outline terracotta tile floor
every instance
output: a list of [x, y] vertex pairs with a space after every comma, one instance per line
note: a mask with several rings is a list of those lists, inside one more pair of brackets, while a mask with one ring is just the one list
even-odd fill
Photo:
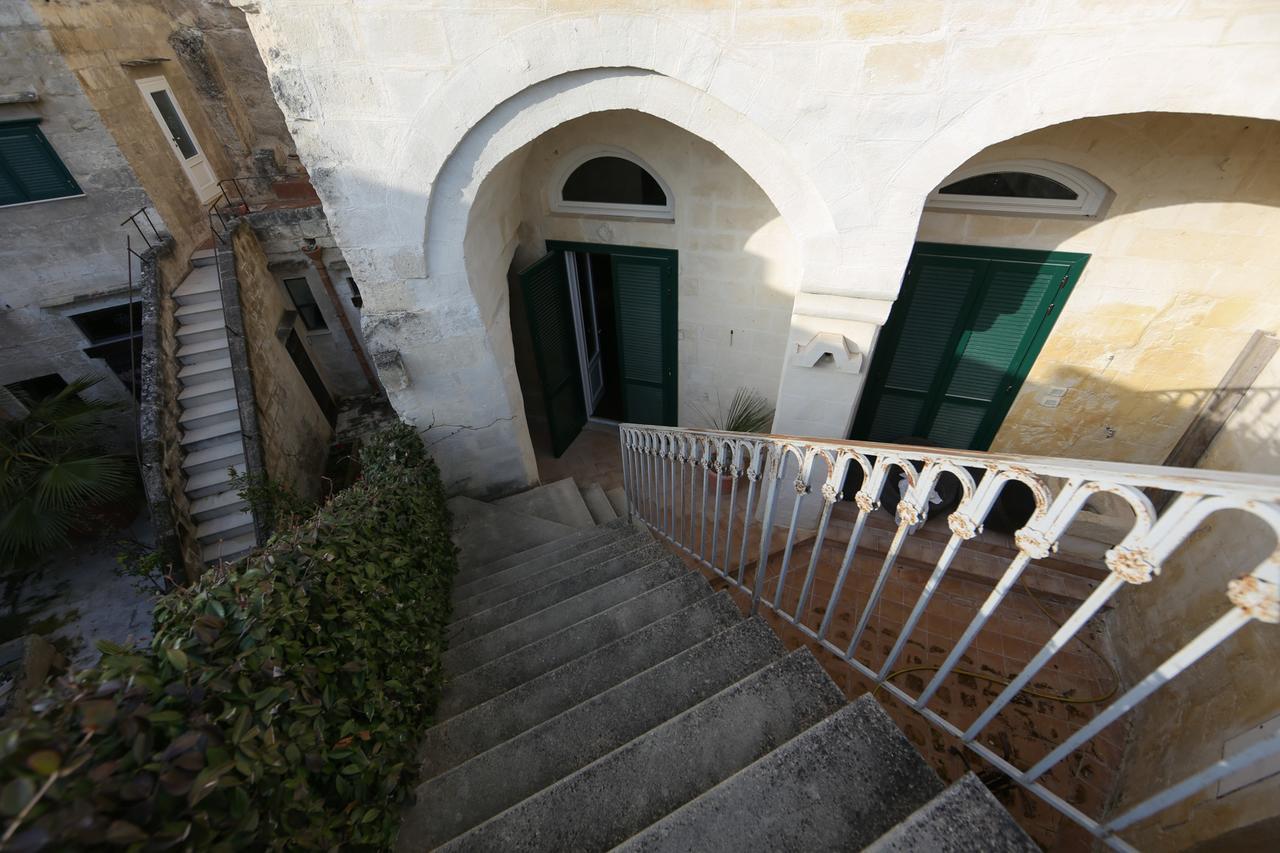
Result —
[[[1106, 706], [1088, 699], [1111, 695], [1118, 677], [1099, 653], [1106, 653], [1105, 616], [1094, 620], [1033, 679], [1029, 688], [1042, 696], [1021, 692], [979, 736], [984, 744], [1017, 767], [1027, 769]], [[1069, 614], [1071, 605], [1015, 587], [965, 652], [957, 671], [947, 676], [928, 706], [961, 730], [971, 724], [1003, 689], [1003, 682], [1017, 675]], [[1084, 850], [1092, 848], [1090, 836], [1035, 796], [1024, 792], [948, 735], [882, 689], [875, 697], [944, 780], [953, 781], [969, 770], [979, 773], [1034, 839], [1046, 850]], [[893, 683], [911, 695], [918, 695], [934, 676], [928, 667], [940, 665], [991, 591], [991, 584], [947, 575], [893, 665]], [[1124, 721], [1108, 728], [1049, 771], [1040, 781], [1049, 789], [1089, 816], [1101, 816], [1118, 773], [1125, 736]], [[858, 641], [854, 657], [873, 670], [881, 669], [933, 567], [901, 559], [894, 567]], [[606, 488], [622, 484], [616, 431], [592, 424], [558, 460], [539, 454], [539, 467], [544, 483], [571, 475], [582, 484], [594, 480]], [[846, 649], [883, 562], [883, 554], [860, 550], [831, 622], [828, 638]], [[823, 621], [845, 546], [844, 533], [833, 525], [815, 568], [812, 592], [800, 622], [816, 630]], [[874, 689], [875, 685], [835, 655], [764, 607], [760, 609], [790, 647], [808, 646], [850, 698]], [[812, 555], [812, 540], [795, 543], [781, 595], [782, 609], [794, 614]], [[705, 537], [695, 508], [693, 544], [717, 542], [719, 564], [723, 569], [727, 524], [707, 520]], [[768, 601], [776, 595], [785, 535], [777, 528], [772, 542], [764, 589]], [[677, 553], [705, 574], [716, 589], [729, 589], [745, 612], [750, 607], [750, 597], [683, 552]], [[741, 576], [750, 588], [759, 554], [758, 528], [748, 531], [748, 559]], [[740, 513], [732, 533], [730, 574], [738, 575], [742, 527]], [[963, 549], [952, 568], [964, 570]]]

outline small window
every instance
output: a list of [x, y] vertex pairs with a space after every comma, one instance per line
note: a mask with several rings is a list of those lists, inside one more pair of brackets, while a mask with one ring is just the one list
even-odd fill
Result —
[[620, 149], [595, 147], [567, 158], [559, 173], [551, 206], [555, 212], [663, 219], [671, 219], [674, 210], [670, 190], [653, 170], [633, 155]]
[[306, 329], [310, 331], [326, 330], [327, 326], [318, 304], [313, 295], [307, 279], [302, 277], [284, 279], [284, 285]]
[[35, 119], [21, 122], [0, 123], [0, 206], [6, 206], [83, 195], [82, 191], [39, 128]]
[[346, 280], [350, 290], [350, 297], [352, 305], [357, 308], [362, 308], [363, 304], [363, 300], [362, 295], [356, 283], [352, 277], [347, 277]]
[[141, 385], [138, 379], [141, 374], [142, 334], [142, 306], [140, 302], [132, 302], [70, 315], [70, 319], [74, 322], [91, 344], [82, 351], [90, 358], [102, 359], [136, 398], [140, 399]]
[[964, 168], [950, 176], [929, 196], [926, 206], [935, 209], [997, 214], [1028, 214], [1042, 216], [1068, 216], [1095, 217], [1109, 196], [1109, 190], [1101, 181], [1082, 171], [1066, 165], [1047, 161], [1019, 161], [987, 164]]

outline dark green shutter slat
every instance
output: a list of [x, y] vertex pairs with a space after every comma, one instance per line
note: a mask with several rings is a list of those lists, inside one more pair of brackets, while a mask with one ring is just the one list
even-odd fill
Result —
[[32, 123], [10, 125], [0, 125], [0, 204], [9, 204], [50, 199], [80, 194], [80, 189], [38, 128]]
[[912, 257], [901, 294], [881, 334], [852, 436], [880, 442], [920, 437], [943, 447], [987, 449], [1087, 260], [1086, 255], [919, 243]]
[[674, 262], [668, 258], [613, 254], [612, 262], [624, 413], [629, 422], [674, 425], [676, 417], [676, 383], [675, 378], [676, 342]]
[[541, 382], [553, 453], [557, 458], [567, 449], [586, 422], [586, 412], [581, 385], [575, 334], [563, 253], [552, 251], [520, 273], [521, 286], [529, 324], [529, 329]]

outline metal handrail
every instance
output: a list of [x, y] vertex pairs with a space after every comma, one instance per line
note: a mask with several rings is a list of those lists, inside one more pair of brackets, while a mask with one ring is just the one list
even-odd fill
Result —
[[[1087, 815], [1038, 781], [1048, 770], [1251, 622], [1280, 623], [1280, 563], [1275, 552], [1228, 584], [1225, 594], [1230, 609], [1032, 767], [1021, 770], [978, 739], [995, 717], [1123, 586], [1153, 582], [1172, 553], [1222, 510], [1242, 510], [1263, 522], [1280, 543], [1280, 478], [1262, 475], [819, 439], [621, 424], [620, 439], [628, 513], [750, 597], [753, 614], [761, 605], [907, 706], [1114, 849], [1134, 850], [1116, 833], [1248, 765], [1280, 753], [1279, 735], [1199, 772], [1102, 823]], [[963, 729], [926, 706], [1032, 561], [1049, 557], [1090, 499], [1104, 494], [1127, 505], [1134, 517], [1126, 536], [1104, 556], [1108, 574], [970, 726]], [[1034, 498], [1034, 509], [1013, 537], [1018, 552], [925, 688], [915, 696], [888, 680], [897, 659], [964, 543], [978, 536], [1007, 483], [1026, 485]], [[884, 663], [877, 671], [854, 657], [907, 537], [927, 520], [931, 499], [942, 476], [956, 479], [962, 496], [947, 520], [951, 535]], [[892, 470], [906, 484], [895, 512], [896, 531], [848, 643], [838, 644], [828, 637], [870, 515], [877, 510]], [[858, 511], [819, 627], [804, 623], [832, 513], [849, 476], [862, 474], [854, 499]], [[784, 605], [784, 592], [798, 531], [814, 530], [811, 554], [793, 610]], [[787, 532], [772, 594], [767, 586], [775, 527]], [[1171, 491], [1176, 496], [1159, 513], [1144, 489]], [[749, 536], [758, 527], [758, 554], [749, 554]], [[746, 477], [746, 502], [738, 509], [739, 481]], [[789, 522], [777, 520], [789, 501]]]

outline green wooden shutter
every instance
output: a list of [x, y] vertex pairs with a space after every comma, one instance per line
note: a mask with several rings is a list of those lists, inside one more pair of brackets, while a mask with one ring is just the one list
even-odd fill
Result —
[[0, 124], [0, 205], [37, 201], [81, 194], [81, 190], [33, 121]]
[[1046, 309], [1069, 272], [1069, 264], [1023, 262], [992, 259], [987, 267], [981, 298], [971, 315], [953, 359], [955, 367], [941, 389], [936, 411], [930, 414], [929, 440], [943, 447], [982, 448], [989, 446], [1032, 362], [1023, 358], [1046, 313]]
[[543, 398], [554, 456], [559, 458], [577, 436], [586, 421], [586, 411], [582, 392], [575, 333], [563, 252], [553, 251], [523, 270], [519, 275], [537, 367], [542, 386]]
[[674, 258], [611, 254], [624, 415], [628, 422], [676, 426], [677, 410], [676, 275]]
[[894, 441], [914, 437], [947, 448], [987, 449], [1049, 333], [1060, 308], [1088, 258], [1084, 255], [919, 243], [911, 259], [902, 291], [880, 338], [852, 435], [872, 441]]

